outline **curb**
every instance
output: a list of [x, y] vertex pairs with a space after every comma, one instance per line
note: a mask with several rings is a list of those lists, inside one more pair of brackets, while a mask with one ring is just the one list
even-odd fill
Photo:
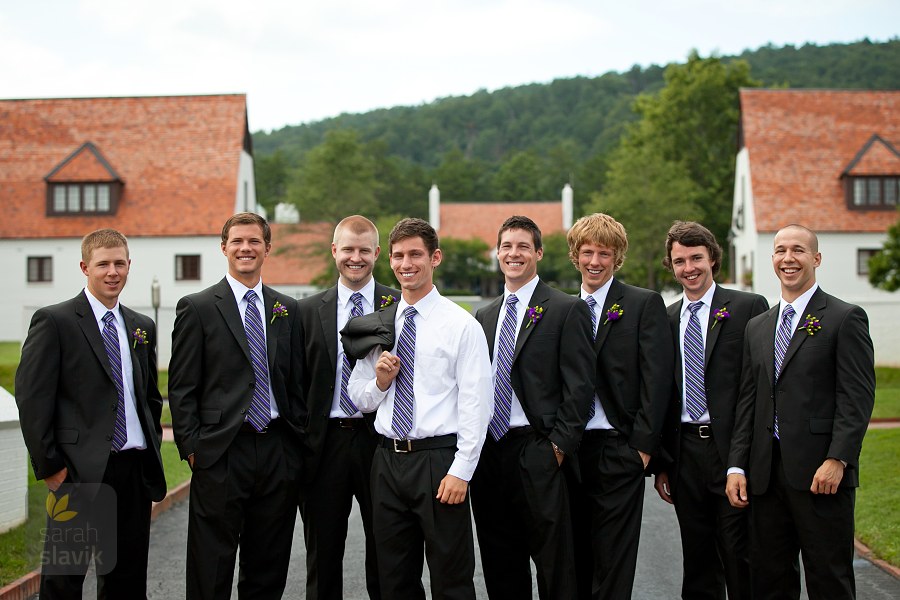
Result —
[[[0, 600], [27, 600], [40, 592], [40, 568], [0, 588]], [[158, 516], [176, 504], [187, 498], [189, 494], [191, 480], [188, 479], [166, 494], [165, 498], [159, 502], [153, 503], [151, 510], [151, 521], [155, 520]]]
[[870, 562], [896, 579], [900, 580], [900, 568], [890, 564], [883, 560], [874, 557], [872, 552], [867, 546], [854, 537], [854, 544], [856, 552], [863, 558]]

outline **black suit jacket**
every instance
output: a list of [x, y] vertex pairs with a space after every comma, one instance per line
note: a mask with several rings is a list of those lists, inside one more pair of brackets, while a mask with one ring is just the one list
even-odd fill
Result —
[[[713, 439], [722, 462], [726, 467], [734, 422], [735, 408], [739, 392], [743, 353], [744, 331], [749, 320], [769, 308], [765, 298], [759, 295], [716, 286], [707, 324], [704, 364], [704, 381]], [[668, 306], [668, 316], [672, 334], [675, 360], [675, 380], [674, 397], [668, 412], [663, 439], [664, 447], [674, 464], [667, 465], [663, 468], [670, 470], [670, 482], [674, 489], [677, 485], [681, 439], [680, 432], [683, 401], [683, 362], [680, 325], [684, 302], [680, 300]], [[729, 318], [716, 322], [714, 313], [723, 308], [727, 310]]]
[[[590, 314], [586, 303], [552, 288], [539, 280], [531, 299], [531, 307], [542, 306], [544, 310], [539, 322], [531, 323], [527, 315], [521, 324], [518, 332], [511, 371], [512, 385], [531, 426], [548, 438], [568, 455], [574, 453], [581, 439], [593, 393], [594, 379], [590, 334]], [[476, 312], [476, 318], [484, 329], [492, 357], [497, 328], [505, 298], [501, 296]]]
[[[338, 295], [336, 286], [298, 301], [300, 333], [304, 350], [305, 362], [302, 379], [303, 394], [308, 406], [308, 418], [304, 443], [304, 480], [308, 482], [314, 478], [321, 456], [334, 395], [337, 372], [342, 367], [338, 363], [337, 303]], [[401, 292], [375, 282], [373, 304], [377, 312], [383, 295], [399, 298]], [[370, 430], [374, 434], [374, 412], [363, 415]]]
[[[835, 458], [848, 463], [840, 486], [858, 487], [858, 459], [874, 403], [874, 352], [865, 311], [826, 293], [820, 287], [812, 296], [787, 349], [778, 383], [774, 384], [774, 341], [780, 307], [777, 305], [748, 322], [745, 338], [741, 389], [728, 465], [746, 470], [751, 494], [763, 494], [768, 488], [771, 473], [774, 411], [778, 410], [780, 445], [786, 478], [791, 487], [802, 491], [810, 488], [814, 474], [826, 458]], [[820, 319], [821, 329], [812, 335], [802, 328], [808, 314]]]
[[[656, 454], [660, 446], [664, 420], [672, 393], [674, 356], [671, 330], [668, 324], [664, 302], [658, 293], [629, 285], [613, 279], [603, 308], [597, 315], [599, 324], [594, 347], [596, 355], [596, 391], [607, 418], [615, 429], [627, 436], [630, 446], [651, 455]], [[607, 313], [615, 303], [624, 311], [618, 320], [607, 322]]]
[[[83, 292], [72, 299], [37, 311], [32, 320], [15, 379], [21, 426], [36, 478], [43, 479], [67, 467], [69, 479], [77, 483], [101, 483], [109, 459], [118, 398], [99, 326], [86, 296]], [[148, 496], [155, 501], [165, 497], [166, 487], [160, 455], [162, 400], [157, 387], [156, 330], [153, 320], [120, 305], [127, 332], [133, 332], [139, 328], [147, 332], [147, 344], [130, 345], [136, 410], [146, 442], [144, 480]]]
[[[182, 297], [177, 305], [169, 374], [169, 401], [173, 419], [173, 431], [182, 459], [194, 453], [194, 468], [205, 468], [215, 463], [230, 445], [241, 427], [251, 401], [255, 381], [247, 339], [237, 302], [227, 280], [223, 278], [219, 283], [198, 293]], [[299, 311], [295, 300], [264, 285], [262, 318], [266, 331], [267, 354], [270, 380], [279, 414], [299, 436], [306, 419], [301, 383], [304, 358], [300, 338]], [[288, 310], [287, 316], [272, 318], [275, 301]]]

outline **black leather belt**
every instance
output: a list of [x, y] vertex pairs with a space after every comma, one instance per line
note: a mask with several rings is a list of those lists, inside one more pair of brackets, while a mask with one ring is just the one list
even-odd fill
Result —
[[365, 423], [363, 418], [330, 418], [328, 421], [328, 425], [333, 428], [348, 429], [354, 430], [363, 428]]
[[708, 439], [712, 437], [712, 429], [710, 424], [700, 424], [685, 422], [681, 423], [681, 430], [683, 434], [685, 434], [698, 437], [702, 439]]
[[617, 438], [621, 433], [614, 429], [586, 429], [583, 434], [583, 439], [599, 438], [603, 439], [608, 438]]
[[386, 437], [382, 437], [379, 444], [382, 448], [386, 448], [398, 453], [406, 453], [439, 448], [455, 447], [457, 443], [457, 434], [447, 434], [445, 435], [419, 439], [407, 439], [399, 440]]
[[243, 421], [241, 425], [240, 432], [246, 433], [261, 434], [265, 434], [271, 432], [273, 428], [279, 425], [281, 420], [280, 418], [275, 418], [270, 421], [261, 431], [257, 431], [252, 424], [248, 421]]

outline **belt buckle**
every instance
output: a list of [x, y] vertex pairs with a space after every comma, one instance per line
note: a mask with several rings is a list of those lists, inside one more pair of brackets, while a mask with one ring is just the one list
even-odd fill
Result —
[[711, 437], [710, 430], [710, 425], [700, 425], [698, 428], [698, 436], [702, 439], [707, 439]]
[[354, 429], [355, 425], [351, 419], [347, 419], [341, 418], [339, 421], [339, 428], [346, 429]]
[[[412, 451], [411, 440], [407, 439], [401, 440], [393, 439], [393, 449], [395, 453], [408, 453]], [[405, 448], [398, 444], [398, 443], [405, 443]]]

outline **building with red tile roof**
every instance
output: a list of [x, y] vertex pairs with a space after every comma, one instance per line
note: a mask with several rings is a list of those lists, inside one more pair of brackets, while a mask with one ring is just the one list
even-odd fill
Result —
[[[873, 288], [867, 281], [867, 259], [882, 247], [888, 227], [897, 221], [900, 202], [900, 91], [756, 89], [740, 90], [741, 116], [735, 181], [731, 241], [732, 270], [738, 282], [777, 303], [780, 287], [770, 264], [774, 236], [780, 228], [792, 223], [802, 224], [817, 232], [822, 259], [816, 278], [822, 288], [841, 298], [864, 306], [873, 320], [892, 322], [900, 307], [898, 296]], [[876, 360], [900, 364], [900, 338], [879, 333], [891, 328], [880, 327], [872, 332], [876, 343]]]

